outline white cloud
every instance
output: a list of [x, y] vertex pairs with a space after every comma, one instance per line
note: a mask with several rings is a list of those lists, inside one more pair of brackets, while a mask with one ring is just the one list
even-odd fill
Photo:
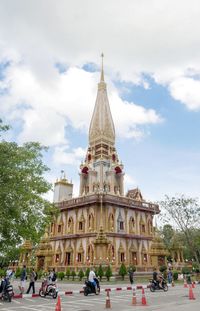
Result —
[[192, 78], [179, 77], [172, 82], [171, 82], [169, 87], [171, 95], [177, 100], [181, 101], [182, 103], [186, 105], [188, 109], [193, 110], [200, 110], [200, 80], [196, 80]]
[[111, 93], [110, 100], [111, 108], [113, 115], [115, 125], [117, 134], [121, 137], [139, 139], [148, 133], [140, 126], [148, 124], [156, 124], [162, 121], [162, 118], [157, 114], [155, 110], [151, 109], [146, 109], [143, 107], [135, 104], [131, 102], [123, 101], [118, 95], [116, 90]]
[[[59, 74], [54, 68], [54, 75], [51, 82], [47, 82], [39, 79], [29, 68], [23, 64], [14, 64], [9, 67], [5, 73], [4, 85], [9, 91], [0, 97], [1, 106], [0, 111], [4, 114], [11, 120], [21, 120], [22, 128], [18, 138], [19, 143], [31, 140], [37, 140], [46, 145], [54, 146], [68, 143], [68, 136], [66, 139], [67, 126], [71, 125], [75, 129], [83, 130], [87, 133], [94, 105], [97, 89], [97, 82], [99, 79], [99, 73], [91, 73], [79, 68], [73, 67], [69, 68], [65, 73]], [[133, 103], [124, 102], [120, 97], [117, 90], [108, 78], [109, 85], [112, 90], [110, 96], [111, 108], [115, 122], [117, 135], [128, 138], [139, 138], [145, 135], [145, 130], [138, 127], [147, 124], [154, 124], [160, 122], [160, 118], [154, 110], [150, 109], [146, 109]]]
[[69, 147], [64, 145], [62, 146], [56, 147], [53, 156], [53, 161], [54, 161], [56, 165], [74, 165], [78, 167], [79, 164], [80, 166], [80, 161], [85, 158], [86, 153], [86, 149], [80, 148], [82, 147], [75, 148], [71, 151], [73, 152], [69, 152]]
[[[157, 82], [164, 84], [170, 88], [170, 83], [174, 83], [175, 77], [187, 78], [188, 68], [200, 71], [200, 39], [200, 23], [199, 16], [200, 4], [199, 0], [161, 0], [127, 0], [111, 1], [85, 0], [81, 5], [79, 0], [69, 1], [43, 0], [42, 2], [38, 0], [20, 0], [16, 3], [8, 0], [2, 0], [0, 14], [0, 58], [3, 60], [7, 59], [15, 61], [21, 59], [29, 68], [36, 80], [54, 86], [54, 80], [55, 73], [53, 66], [55, 62], [62, 62], [70, 66], [80, 66], [88, 62], [99, 63], [99, 54], [103, 50], [106, 56], [105, 58], [106, 70], [112, 78], [129, 81], [148, 87], [143, 74], [149, 74], [155, 77]], [[182, 102], [188, 105], [188, 97]], [[172, 91], [172, 96], [178, 92]]]

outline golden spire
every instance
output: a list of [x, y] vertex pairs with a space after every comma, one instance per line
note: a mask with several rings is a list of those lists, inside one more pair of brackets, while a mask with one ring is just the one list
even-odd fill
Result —
[[98, 89], [96, 101], [91, 121], [89, 131], [89, 142], [91, 146], [94, 142], [101, 140], [107, 143], [110, 142], [113, 146], [115, 142], [115, 131], [109, 104], [106, 88], [106, 84], [104, 80], [104, 76], [103, 59], [104, 56], [102, 52], [101, 57], [102, 57], [102, 61], [101, 74], [100, 81], [98, 84]]
[[103, 61], [104, 54], [102, 52], [101, 56], [102, 58], [102, 62], [101, 73], [101, 77], [100, 82], [104, 82], [104, 74]]

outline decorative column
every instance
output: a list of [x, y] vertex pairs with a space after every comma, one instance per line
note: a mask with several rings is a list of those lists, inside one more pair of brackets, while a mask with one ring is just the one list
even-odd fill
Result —
[[125, 214], [125, 233], [128, 233], [128, 229], [127, 218], [128, 210], [126, 209], [124, 210]]
[[75, 213], [75, 218], [76, 216], [75, 225], [75, 234], [77, 234], [78, 230], [78, 211], [76, 208]]

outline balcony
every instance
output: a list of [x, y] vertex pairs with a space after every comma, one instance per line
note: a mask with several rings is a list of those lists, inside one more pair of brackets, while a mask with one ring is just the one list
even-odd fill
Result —
[[158, 205], [150, 202], [140, 201], [135, 200], [127, 197], [122, 196], [118, 196], [105, 193], [103, 194], [93, 194], [79, 197], [68, 200], [63, 201], [57, 204], [57, 205], [61, 210], [72, 209], [72, 208], [84, 206], [94, 204], [100, 204], [101, 201], [104, 205], [107, 203], [114, 204], [114, 205], [126, 207], [140, 210], [147, 211], [147, 210], [152, 212], [157, 215], [160, 211]]

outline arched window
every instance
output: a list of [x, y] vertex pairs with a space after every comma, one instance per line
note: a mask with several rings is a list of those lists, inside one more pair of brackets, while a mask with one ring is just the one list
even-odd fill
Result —
[[73, 234], [73, 233], [74, 227], [73, 229], [74, 225], [73, 219], [71, 216], [68, 221], [68, 233]]
[[114, 260], [115, 262], [115, 249], [113, 245], [110, 245], [108, 253], [108, 257], [111, 264]]
[[89, 231], [93, 231], [94, 229], [94, 217], [92, 213], [90, 214], [89, 215], [88, 223], [89, 227]]
[[152, 221], [150, 219], [148, 222], [148, 233], [151, 234], [152, 232]]
[[87, 255], [87, 259], [88, 263], [92, 264], [93, 262], [94, 257], [94, 253], [92, 245], [89, 245], [88, 248]]
[[130, 217], [129, 224], [129, 231], [130, 233], [134, 233], [135, 231], [135, 221], [133, 217]]
[[111, 213], [109, 216], [109, 221], [108, 228], [109, 226], [109, 231], [113, 232], [114, 230], [114, 215]]

